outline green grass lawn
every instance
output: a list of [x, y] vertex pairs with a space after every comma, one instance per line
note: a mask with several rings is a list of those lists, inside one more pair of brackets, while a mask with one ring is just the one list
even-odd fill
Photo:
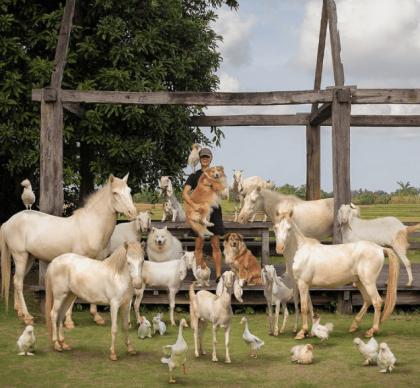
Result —
[[[362, 325], [362, 330], [354, 334], [347, 333], [353, 316], [321, 313], [322, 322], [332, 321], [336, 327], [329, 341], [321, 344], [318, 339], [311, 338], [303, 342], [293, 340], [291, 331], [293, 314], [288, 323], [287, 333], [277, 338], [268, 336], [266, 315], [261, 313], [249, 316], [250, 330], [266, 342], [256, 361], [248, 357], [248, 349], [241, 339], [243, 327], [239, 323], [241, 315], [234, 315], [231, 336], [231, 352], [232, 364], [224, 364], [223, 331], [219, 330], [217, 349], [220, 363], [213, 363], [209, 354], [195, 360], [193, 349], [193, 337], [191, 329], [185, 329], [185, 337], [189, 347], [187, 373], [184, 377], [179, 369], [176, 373], [178, 385], [193, 387], [250, 387], [255, 385], [273, 387], [378, 387], [418, 386], [420, 379], [420, 351], [420, 316], [418, 312], [394, 314], [391, 319], [383, 324], [378, 340], [387, 342], [398, 359], [398, 364], [392, 374], [381, 374], [376, 366], [362, 367], [362, 358], [352, 343], [353, 338], [362, 335], [372, 322], [372, 315], [368, 314]], [[168, 333], [162, 337], [156, 336], [148, 340], [138, 340], [135, 328], [130, 331], [131, 337], [138, 354], [134, 356], [126, 355], [120, 331], [118, 337], [118, 362], [108, 361], [110, 341], [109, 313], [103, 313], [108, 322], [105, 327], [95, 326], [86, 310], [73, 313], [77, 327], [66, 333], [66, 340], [74, 347], [71, 351], [60, 353], [53, 352], [50, 347], [45, 324], [33, 299], [28, 294], [27, 299], [31, 300], [31, 312], [35, 313], [36, 321], [35, 330], [37, 338], [36, 355], [32, 357], [17, 356], [16, 340], [24, 328], [11, 311], [6, 315], [1, 306], [0, 315], [0, 386], [5, 387], [74, 387], [121, 387], [134, 386], [157, 387], [169, 386], [167, 366], [160, 363], [162, 346], [175, 343], [178, 328], [168, 327]], [[314, 364], [306, 366], [291, 364], [289, 349], [296, 344], [306, 342], [314, 344]], [[206, 351], [211, 351], [211, 332], [208, 327], [205, 337]], [[177, 313], [177, 321], [182, 317], [188, 315]], [[150, 312], [148, 318], [153, 318]]]

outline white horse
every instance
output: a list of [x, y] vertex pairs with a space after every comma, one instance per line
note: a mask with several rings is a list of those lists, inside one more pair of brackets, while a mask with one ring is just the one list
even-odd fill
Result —
[[114, 361], [118, 359], [115, 350], [115, 342], [117, 330], [117, 324], [118, 310], [121, 309], [125, 341], [129, 353], [136, 354], [129, 340], [128, 325], [129, 310], [133, 294], [133, 288], [140, 288], [142, 284], [141, 273], [144, 260], [144, 250], [139, 242], [125, 242], [107, 259], [100, 261], [72, 253], [67, 253], [55, 258], [48, 267], [46, 274], [46, 295], [45, 310], [46, 320], [55, 351], [69, 350], [71, 348], [64, 341], [64, 335], [63, 322], [65, 314], [76, 296], [88, 302], [98, 304], [110, 305], [112, 323], [111, 332], [112, 339], [110, 351], [110, 359]]
[[[276, 241], [276, 249], [279, 254], [283, 253], [286, 246], [295, 247], [296, 252], [292, 261], [287, 267], [292, 267], [292, 273], [299, 290], [301, 303], [302, 327], [294, 339], [303, 339], [308, 331], [308, 317], [310, 298], [309, 290], [311, 286], [334, 288], [351, 283], [355, 283], [361, 294], [364, 302], [362, 308], [355, 318], [350, 328], [350, 332], [355, 332], [369, 306], [373, 303], [374, 309], [373, 327], [366, 332], [366, 337], [372, 337], [379, 329], [379, 323], [387, 319], [393, 311], [396, 301], [399, 270], [399, 261], [392, 249], [381, 247], [374, 243], [366, 241], [335, 245], [322, 245], [319, 241], [304, 236], [292, 218], [293, 209], [277, 215], [278, 222], [274, 226]], [[375, 285], [384, 263], [385, 256], [389, 256], [389, 268], [387, 292], [384, 309], [381, 315], [382, 300]]]
[[[122, 179], [110, 176], [106, 185], [90, 197], [84, 207], [75, 211], [73, 215], [67, 218], [54, 216], [36, 211], [21, 211], [13, 216], [1, 226], [0, 235], [2, 282], [2, 294], [5, 298], [7, 310], [8, 302], [12, 256], [15, 264], [14, 287], [14, 305], [19, 317], [23, 317], [26, 324], [33, 324], [33, 318], [28, 312], [23, 293], [23, 283], [26, 273], [31, 266], [35, 258], [48, 263], [61, 254], [71, 252], [97, 259], [103, 259], [103, 253], [115, 227], [118, 213], [123, 213], [130, 218], [134, 218], [137, 213], [130, 194], [130, 189], [127, 185], [128, 174]], [[98, 323], [102, 323], [103, 319], [97, 314], [96, 306], [91, 306], [91, 312]]]
[[334, 213], [334, 199], [330, 198], [310, 201], [305, 201], [293, 195], [285, 195], [278, 192], [257, 187], [245, 196], [244, 203], [238, 218], [240, 223], [244, 223], [248, 221], [252, 215], [259, 211], [264, 211], [270, 218], [274, 225], [277, 221], [276, 214], [279, 206], [286, 206], [294, 209], [293, 218], [299, 227], [306, 236], [320, 239], [331, 236], [333, 231]]

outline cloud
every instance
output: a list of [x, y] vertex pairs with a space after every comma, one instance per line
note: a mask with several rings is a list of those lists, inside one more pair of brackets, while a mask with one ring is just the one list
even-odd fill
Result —
[[[341, 44], [342, 49], [341, 53], [346, 75], [349, 79], [356, 80], [359, 87], [408, 87], [418, 85], [420, 75], [418, 71], [420, 54], [420, 2], [416, 0], [337, 0], [338, 27], [340, 32]], [[313, 73], [318, 43], [320, 14], [322, 1], [309, 0], [306, 5], [304, 17], [302, 21], [299, 48], [295, 62]], [[328, 33], [325, 57], [325, 63], [327, 70], [331, 71], [331, 58]]]
[[223, 41], [219, 43], [219, 49], [224, 62], [228, 65], [236, 66], [240, 66], [251, 62], [250, 47], [250, 39], [255, 22], [255, 17], [251, 15], [243, 16], [227, 8], [218, 9], [218, 18], [212, 27], [213, 27], [217, 34], [221, 35], [223, 37]]
[[234, 77], [231, 76], [225, 72], [220, 72], [219, 77], [220, 83], [219, 87], [219, 91], [224, 92], [235, 92], [239, 90], [239, 87], [240, 83], [238, 79]]

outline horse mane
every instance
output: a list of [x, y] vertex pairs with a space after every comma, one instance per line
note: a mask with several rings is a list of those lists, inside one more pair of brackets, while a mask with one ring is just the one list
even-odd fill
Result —
[[109, 196], [110, 192], [110, 183], [108, 182], [102, 187], [96, 191], [91, 194], [85, 199], [84, 204], [81, 208], [75, 210], [73, 214], [76, 215], [80, 213], [84, 210], [86, 210], [94, 207], [99, 203], [104, 202], [105, 198]]
[[262, 189], [260, 194], [264, 197], [265, 205], [266, 209], [273, 209], [281, 202], [286, 202], [291, 205], [293, 205], [297, 203], [302, 202], [302, 200], [296, 196], [292, 195], [288, 195], [280, 193], [279, 192], [267, 189]]
[[105, 259], [103, 263], [110, 268], [116, 273], [119, 273], [124, 269], [127, 262], [126, 257], [127, 252], [125, 246], [126, 245], [122, 245], [116, 249], [109, 257]]

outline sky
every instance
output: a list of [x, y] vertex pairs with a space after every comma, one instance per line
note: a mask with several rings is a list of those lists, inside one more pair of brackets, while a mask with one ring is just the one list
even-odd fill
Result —
[[[239, 7], [237, 11], [224, 8], [217, 10], [218, 18], [213, 27], [224, 39], [218, 46], [224, 60], [218, 72], [221, 92], [294, 90], [312, 89], [313, 85], [322, 0], [265, 0], [261, 1], [239, 0]], [[360, 88], [420, 88], [420, 0], [336, 0], [341, 44], [341, 53], [344, 66], [346, 85], [356, 85]], [[272, 179], [278, 185], [288, 184], [299, 185], [306, 183], [306, 150], [305, 127], [221, 127], [225, 135], [220, 147], [213, 150], [215, 164], [223, 165], [231, 181], [233, 169], [244, 169], [244, 176], [259, 175], [266, 179]], [[393, 191], [398, 188], [397, 181], [409, 182], [416, 187], [420, 187], [420, 128], [351, 128], [351, 190], [363, 189]], [[273, 114], [310, 112], [310, 105], [295, 106], [245, 107], [208, 107], [207, 115], [252, 114]], [[332, 192], [331, 127], [322, 127], [321, 132], [321, 188]], [[420, 105], [352, 105], [352, 114], [420, 114]], [[322, 83], [322, 88], [334, 85], [329, 45], [328, 32]], [[209, 128], [202, 129], [209, 134]]]

